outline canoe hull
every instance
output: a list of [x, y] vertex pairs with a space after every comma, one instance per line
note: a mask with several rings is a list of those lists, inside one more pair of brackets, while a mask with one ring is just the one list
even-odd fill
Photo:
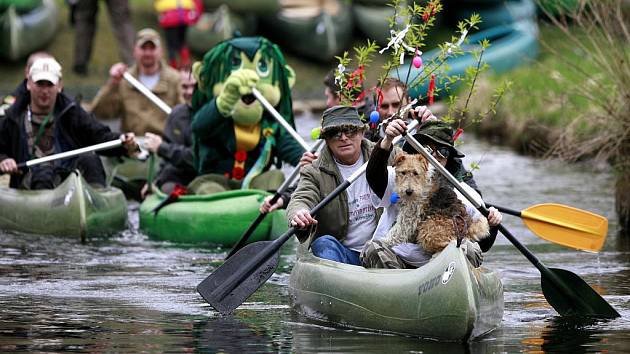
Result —
[[462, 341], [479, 336], [492, 330], [499, 326], [503, 315], [503, 288], [497, 273], [481, 268], [476, 269], [470, 266], [462, 252], [453, 243], [423, 268], [411, 270], [396, 270], [368, 269], [319, 259], [301, 250], [300, 257], [291, 274], [289, 284], [290, 298], [294, 307], [303, 314], [349, 327], [374, 330], [451, 341]]
[[56, 4], [54, 0], [43, 0], [42, 5], [24, 14], [18, 14], [15, 8], [11, 7], [4, 13], [0, 17], [0, 56], [11, 61], [16, 61], [26, 56], [35, 51], [44, 48], [53, 38], [57, 29], [59, 12]]
[[95, 189], [88, 185], [78, 173], [71, 173], [63, 183], [53, 190], [30, 191], [7, 188], [0, 188], [0, 229], [10, 231], [38, 234], [77, 237], [84, 239], [88, 237], [108, 235], [124, 230], [127, 226], [127, 205], [126, 200], [122, 192], [115, 188]]
[[[269, 193], [257, 190], [236, 190], [210, 195], [188, 196], [181, 196], [178, 201], [163, 207], [156, 216], [151, 212], [166, 196], [160, 192], [150, 196], [141, 204], [139, 213], [141, 231], [153, 239], [167, 241], [186, 243], [205, 243], [229, 247], [233, 246], [259, 214], [258, 208], [262, 201]], [[249, 239], [249, 242], [261, 241], [277, 237], [287, 230], [287, 223], [284, 211], [280, 210], [271, 213], [263, 220]]]
[[336, 1], [336, 13], [330, 13], [323, 11], [317, 15], [305, 17], [287, 15], [287, 11], [281, 11], [272, 16], [263, 16], [261, 19], [273, 40], [284, 50], [285, 48], [300, 56], [318, 61], [327, 62], [333, 60], [336, 55], [340, 55], [343, 51], [349, 49], [353, 30], [353, 20], [350, 6], [343, 1]]
[[186, 41], [191, 49], [195, 52], [203, 55], [219, 43], [219, 42], [233, 38], [235, 32], [238, 31], [243, 36], [249, 36], [254, 34], [256, 29], [257, 23], [255, 17], [248, 15], [240, 15], [233, 12], [227, 6], [223, 5], [211, 13], [204, 13], [196, 24], [188, 29]]

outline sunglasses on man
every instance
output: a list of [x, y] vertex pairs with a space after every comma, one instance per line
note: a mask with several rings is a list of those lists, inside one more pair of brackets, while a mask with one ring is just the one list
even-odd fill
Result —
[[342, 136], [342, 134], [346, 136], [348, 138], [352, 138], [356, 136], [356, 134], [362, 129], [355, 127], [350, 127], [346, 128], [334, 129], [329, 130], [322, 134], [325, 139], [329, 139], [340, 140]]
[[450, 155], [450, 150], [448, 147], [440, 146], [432, 146], [426, 145], [425, 147], [431, 155], [432, 155], [437, 158], [447, 159]]

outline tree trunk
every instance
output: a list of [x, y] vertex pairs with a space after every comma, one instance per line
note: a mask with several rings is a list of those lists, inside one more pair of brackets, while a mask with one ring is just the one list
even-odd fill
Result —
[[627, 237], [630, 235], [630, 171], [623, 171], [618, 174], [615, 187], [615, 205], [619, 223], [620, 235]]

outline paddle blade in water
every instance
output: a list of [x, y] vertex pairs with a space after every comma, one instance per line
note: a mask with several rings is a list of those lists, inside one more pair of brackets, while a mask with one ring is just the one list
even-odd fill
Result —
[[253, 293], [274, 273], [279, 261], [279, 253], [268, 254], [272, 245], [273, 241], [262, 241], [247, 245], [231, 257], [198, 285], [197, 290], [210, 305], [222, 314], [228, 314], [238, 307]]
[[566, 270], [555, 268], [547, 268], [547, 271], [541, 272], [541, 285], [544, 296], [552, 307], [562, 316], [584, 316], [608, 318], [617, 318], [621, 315], [581, 278], [575, 274]]
[[605, 241], [608, 229], [608, 221], [605, 217], [583, 210], [559, 204], [548, 203], [533, 206], [522, 211], [521, 216], [527, 227], [533, 232], [540, 237], [551, 242], [578, 249], [595, 252], [599, 251], [602, 248]]

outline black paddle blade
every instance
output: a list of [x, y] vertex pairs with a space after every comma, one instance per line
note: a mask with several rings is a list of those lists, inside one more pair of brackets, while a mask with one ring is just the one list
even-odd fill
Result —
[[231, 257], [198, 285], [196, 291], [215, 309], [225, 315], [230, 313], [239, 306], [253, 293], [274, 273], [279, 261], [279, 251], [267, 257], [263, 255], [270, 251], [273, 241], [261, 241], [247, 245]]
[[577, 275], [569, 271], [556, 268], [547, 268], [548, 272], [541, 272], [541, 285], [543, 293], [549, 304], [562, 316], [587, 316], [607, 318], [617, 318], [621, 315], [581, 278]]

